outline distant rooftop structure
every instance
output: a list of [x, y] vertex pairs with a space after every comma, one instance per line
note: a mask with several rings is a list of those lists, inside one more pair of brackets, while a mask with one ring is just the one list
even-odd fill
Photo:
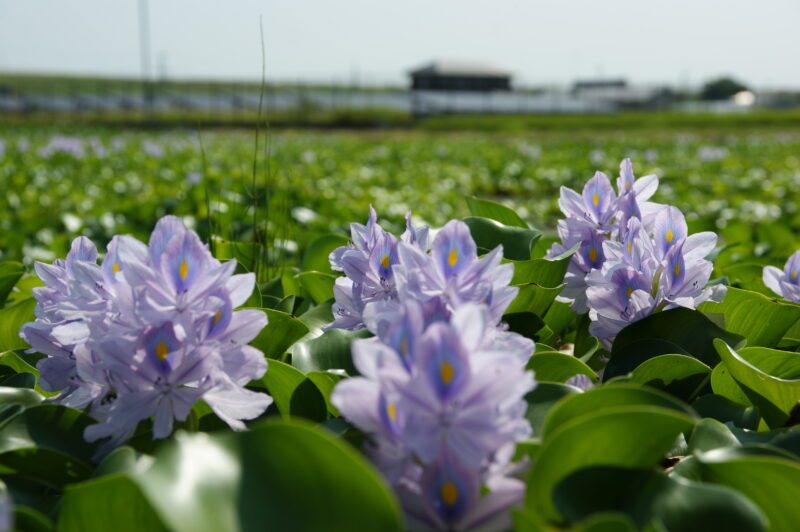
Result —
[[584, 80], [578, 80], [573, 85], [573, 92], [579, 92], [583, 90], [604, 89], [619, 89], [627, 87], [627, 80], [619, 78], [617, 79], [606, 79]]
[[476, 62], [448, 61], [435, 61], [410, 72], [412, 90], [457, 91], [511, 91], [510, 81], [512, 73], [490, 65]]
[[597, 103], [610, 104], [620, 109], [650, 109], [663, 108], [671, 104], [674, 100], [674, 96], [671, 90], [663, 86], [651, 86], [629, 85], [625, 79], [613, 79], [579, 80], [573, 84], [571, 93], [574, 97], [584, 101]]

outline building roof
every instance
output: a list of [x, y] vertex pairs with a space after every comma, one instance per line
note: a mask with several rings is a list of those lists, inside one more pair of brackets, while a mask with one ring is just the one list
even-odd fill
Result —
[[511, 72], [484, 63], [464, 61], [441, 60], [437, 60], [409, 72], [412, 76], [427, 75], [449, 76], [470, 77], [480, 77], [511, 78]]

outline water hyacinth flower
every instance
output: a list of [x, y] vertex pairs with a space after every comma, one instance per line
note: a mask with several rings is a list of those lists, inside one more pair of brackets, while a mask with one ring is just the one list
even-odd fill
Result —
[[717, 237], [714, 233], [705, 232], [687, 236], [687, 227], [683, 215], [676, 207], [668, 206], [658, 213], [651, 233], [638, 218], [630, 218], [624, 241], [607, 241], [603, 243], [606, 260], [601, 268], [591, 272], [586, 276], [587, 289], [586, 293], [591, 322], [590, 331], [608, 347], [615, 336], [625, 326], [657, 311], [678, 307], [695, 308], [704, 301], [722, 301], [726, 290], [725, 285], [707, 286], [714, 266], [705, 258], [716, 245]]
[[[397, 299], [394, 270], [399, 261], [397, 238], [383, 229], [377, 222], [377, 213], [370, 205], [370, 214], [366, 224], [351, 223], [351, 245], [340, 247], [331, 252], [329, 259], [332, 270], [344, 272], [345, 276], [337, 279], [334, 286], [335, 302], [332, 309], [336, 320], [328, 327], [353, 330], [364, 328], [362, 313], [369, 302]], [[411, 223], [410, 212], [406, 216], [406, 230], [401, 237], [401, 242], [423, 250], [427, 248], [428, 227], [416, 229]]]
[[782, 271], [774, 266], [765, 266], [763, 270], [763, 281], [765, 285], [778, 295], [788, 300], [796, 303], [800, 303], [800, 251], [796, 251], [787, 261]]
[[235, 261], [219, 263], [195, 234], [174, 216], [166, 216], [157, 223], [148, 245], [128, 236], [114, 236], [101, 265], [97, 265], [97, 250], [86, 237], [77, 238], [65, 260], [58, 260], [52, 265], [36, 263], [36, 270], [46, 286], [34, 289], [37, 321], [25, 324], [20, 332], [33, 349], [48, 356], [37, 363], [43, 389], [60, 393], [52, 400], [77, 408], [86, 408], [100, 423], [86, 428], [85, 437], [91, 441], [111, 436], [108, 448], [127, 440], [142, 419], [154, 418], [153, 437], [162, 439], [171, 433], [174, 420], [185, 420], [194, 403], [202, 399], [234, 429], [244, 429], [243, 421], [261, 415], [272, 401], [268, 395], [244, 389], [245, 384], [264, 375], [267, 365], [262, 353], [248, 344], [268, 322], [263, 312], [250, 309], [234, 310], [245, 302], [255, 286], [254, 274], [234, 275]]
[[620, 240], [624, 238], [630, 218], [639, 218], [650, 228], [663, 206], [649, 201], [659, 185], [656, 175], [649, 175], [636, 179], [631, 162], [626, 158], [620, 163], [620, 174], [617, 180], [617, 194], [613, 190], [609, 178], [600, 171], [586, 183], [581, 194], [562, 186], [559, 206], [566, 217], [558, 222], [558, 232], [561, 242], [553, 245], [547, 254], [547, 258], [554, 258], [579, 245], [578, 251], [573, 256], [564, 280], [565, 286], [559, 296], [558, 300], [570, 304], [576, 313], [584, 313], [588, 311], [586, 296], [586, 276], [592, 271], [601, 268], [605, 260], [603, 244], [606, 240]]
[[[510, 461], [514, 443], [530, 436], [531, 428], [525, 417], [526, 404], [523, 398], [535, 385], [532, 374], [524, 368], [534, 349], [533, 341], [497, 327], [487, 304], [467, 303], [450, 313], [426, 312], [419, 300], [407, 299], [394, 305], [384, 302], [371, 303], [367, 308], [368, 325], [378, 334], [375, 338], [356, 340], [352, 348], [354, 362], [362, 376], [341, 381], [332, 392], [331, 400], [344, 416], [367, 434], [370, 440], [368, 454], [396, 490], [415, 528], [466, 529], [495, 520], [508, 524], [508, 507], [521, 501], [524, 490], [523, 483], [504, 475], [514, 467]], [[481, 486], [490, 491], [481, 496]]]

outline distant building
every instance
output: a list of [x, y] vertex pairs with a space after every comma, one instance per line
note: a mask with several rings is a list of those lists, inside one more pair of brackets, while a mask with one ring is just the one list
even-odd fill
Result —
[[511, 73], [485, 64], [464, 62], [446, 61], [436, 61], [410, 72], [412, 90], [419, 91], [443, 91], [476, 92], [511, 91]]
[[605, 80], [579, 80], [574, 83], [571, 92], [574, 97], [584, 101], [600, 103], [613, 105], [619, 109], [650, 109], [663, 108], [670, 105], [674, 102], [674, 95], [669, 88], [657, 86], [629, 86], [625, 79], [607, 79]]

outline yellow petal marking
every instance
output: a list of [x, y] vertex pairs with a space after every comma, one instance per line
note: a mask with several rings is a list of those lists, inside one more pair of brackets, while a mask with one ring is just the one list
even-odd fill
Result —
[[668, 229], [665, 236], [666, 243], [670, 244], [674, 238], [674, 234], [672, 230], [673, 229]]
[[448, 257], [448, 262], [451, 268], [455, 266], [459, 259], [457, 251], [453, 248], [449, 254]]
[[405, 357], [407, 357], [408, 353], [408, 340], [407, 338], [403, 338], [400, 343], [400, 348], [401, 354]]
[[441, 486], [440, 495], [442, 500], [446, 505], [451, 507], [455, 505], [458, 500], [459, 496], [458, 489], [452, 482], [448, 481]]
[[446, 362], [442, 362], [440, 369], [440, 377], [443, 383], [447, 385], [452, 381], [454, 374], [454, 367], [450, 363]]
[[381, 260], [381, 265], [384, 269], [388, 269], [391, 263], [388, 255], [383, 255], [383, 256]]
[[599, 205], [599, 198], [597, 193], [595, 193], [592, 197], [592, 203], [593, 203], [595, 207]]
[[791, 274], [791, 278], [793, 281], [797, 279], [798, 275], [798, 270], [793, 270]]
[[182, 280], [185, 280], [188, 274], [189, 268], [187, 263], [184, 259], [180, 264], [179, 269], [179, 274]]
[[218, 324], [221, 318], [221, 309], [218, 309], [215, 314], [213, 320], [213, 324], [216, 325]]
[[627, 290], [627, 298], [630, 299], [634, 290], [632, 287], [628, 287]]
[[632, 254], [632, 242], [629, 242], [627, 246], [627, 250], [629, 255]]
[[156, 356], [162, 361], [164, 361], [169, 353], [169, 349], [166, 344], [162, 340], [156, 345], [155, 352]]
[[387, 403], [386, 410], [388, 416], [392, 421], [396, 421], [397, 419], [397, 413], [395, 405], [392, 403]]
[[592, 247], [589, 251], [589, 257], [591, 262], [596, 262], [598, 258], [598, 252], [596, 248]]
[[118, 261], [116, 259], [113, 264], [113, 265], [112, 269], [114, 273], [118, 273], [120, 270], [120, 266]]
[[675, 275], [676, 277], [680, 275], [681, 269], [680, 264], [676, 264], [674, 269]]

